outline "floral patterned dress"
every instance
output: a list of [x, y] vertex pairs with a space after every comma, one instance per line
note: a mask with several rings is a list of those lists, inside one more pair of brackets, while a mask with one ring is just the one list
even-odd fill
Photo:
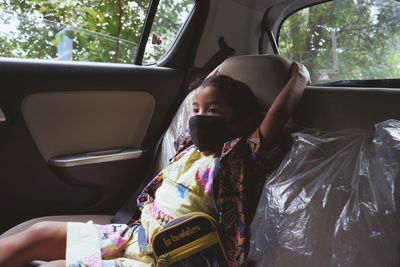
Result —
[[144, 253], [139, 243], [139, 234], [140, 224], [144, 229], [149, 243], [153, 235], [164, 225], [171, 220], [190, 212], [200, 211], [212, 214], [217, 211], [218, 219], [221, 223], [223, 240], [230, 267], [244, 266], [248, 247], [248, 228], [255, 210], [262, 187], [266, 179], [279, 164], [282, 159], [283, 154], [279, 146], [270, 151], [261, 150], [260, 130], [258, 129], [247, 137], [240, 137], [225, 143], [219, 157], [213, 155], [202, 158], [191, 142], [191, 138], [187, 131], [180, 135], [175, 143], [177, 153], [170, 164], [148, 184], [138, 199], [138, 207], [142, 210], [141, 223], [132, 227], [120, 224], [114, 224], [102, 226], [89, 223], [68, 223], [67, 246], [67, 267], [88, 266], [92, 267], [103, 266], [107, 267], [148, 266], [154, 265], [151, 257]]
[[137, 224], [132, 227], [122, 224], [98, 225], [91, 223], [78, 223], [74, 222], [68, 223], [67, 236], [67, 266], [72, 267], [84, 266], [95, 267], [106, 266], [104, 267], [153, 266], [153, 259], [144, 252], [139, 241], [139, 230], [141, 226], [149, 244], [153, 237], [163, 225], [176, 218], [191, 212], [203, 212], [216, 216], [212, 196], [212, 185], [219, 159], [216, 155], [202, 156], [193, 145], [181, 153], [180, 158], [169, 165], [156, 177], [157, 181], [162, 182], [153, 196], [144, 192], [139, 198], [139, 206], [142, 211], [140, 221], [142, 225]]

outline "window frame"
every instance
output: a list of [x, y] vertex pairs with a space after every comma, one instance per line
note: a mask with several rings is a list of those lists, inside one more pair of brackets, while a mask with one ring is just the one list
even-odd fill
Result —
[[170, 61], [173, 57], [175, 52], [181, 44], [185, 37], [185, 32], [189, 31], [190, 25], [196, 12], [196, 6], [200, 0], [193, 0], [194, 4], [193, 8], [189, 14], [186, 20], [181, 27], [170, 47], [162, 57], [157, 61], [148, 64], [152, 65], [156, 64], [162, 66], [168, 65], [169, 59]]
[[289, 17], [298, 12], [307, 8], [308, 8], [326, 3], [336, 1], [334, 0], [322, 0], [324, 1], [308, 4], [299, 8], [297, 8], [287, 14], [279, 21], [279, 25], [278, 26], [277, 31], [275, 34], [276, 38], [276, 42], [279, 49], [279, 39], [281, 31], [281, 29], [283, 25]]
[[149, 63], [149, 65], [156, 65], [161, 67], [182, 68], [188, 68], [192, 67], [202, 35], [208, 17], [210, 6], [210, 0], [193, 0], [194, 4], [193, 8], [184, 24], [182, 26], [170, 48], [159, 61], [153, 63]]
[[[366, 87], [381, 88], [383, 87], [396, 89], [400, 88], [400, 77], [396, 78], [391, 78], [369, 79], [361, 79], [341, 80], [322, 82], [311, 82], [310, 86], [333, 87], [344, 87], [342, 86], [351, 87]], [[335, 1], [336, 0], [322, 0], [322, 1], [309, 4], [303, 6], [292, 10], [284, 16], [277, 22], [279, 23], [276, 32], [274, 32], [276, 39], [277, 46], [279, 52], [279, 40], [282, 26], [286, 21], [289, 17], [298, 12], [307, 8], [311, 8], [311, 7]]]
[[151, 0], [150, 4], [147, 10], [146, 16], [142, 29], [138, 45], [137, 52], [134, 59], [134, 64], [137, 65], [142, 65], [144, 55], [148, 38], [149, 38], [151, 30], [154, 20], [159, 4], [160, 0]]
[[[335, 0], [322, 0], [321, 2], [317, 2], [309, 4], [306, 5], [295, 9], [284, 16], [279, 22], [279, 24], [277, 30], [275, 34], [276, 38], [276, 45], [279, 51], [279, 40], [282, 27], [286, 20], [294, 14], [298, 12], [307, 8], [311, 8], [311, 7], [334, 1]], [[311, 86], [316, 85], [322, 85], [326, 83], [323, 83], [314, 83], [313, 81], [309, 81]], [[282, 56], [279, 52], [278, 54]], [[331, 83], [332, 82], [327, 82], [327, 83]]]

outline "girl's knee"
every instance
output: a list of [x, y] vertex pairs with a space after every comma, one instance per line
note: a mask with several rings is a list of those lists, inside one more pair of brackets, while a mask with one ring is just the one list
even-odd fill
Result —
[[63, 222], [45, 221], [41, 222], [39, 222], [33, 225], [26, 230], [27, 237], [31, 240], [39, 241], [43, 240], [58, 239], [62, 239], [66, 238], [67, 227], [67, 223]]

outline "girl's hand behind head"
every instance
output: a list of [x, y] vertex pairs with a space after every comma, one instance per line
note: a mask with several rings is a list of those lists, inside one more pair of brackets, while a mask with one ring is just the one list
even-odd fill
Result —
[[307, 69], [304, 65], [299, 63], [295, 61], [295, 62], [292, 63], [291, 68], [291, 72], [292, 76], [295, 76], [304, 80], [306, 86], [307, 85], [311, 83], [310, 79], [310, 75]]

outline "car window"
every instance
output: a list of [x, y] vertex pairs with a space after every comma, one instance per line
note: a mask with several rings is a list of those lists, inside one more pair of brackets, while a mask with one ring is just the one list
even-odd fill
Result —
[[342, 80], [377, 79], [400, 78], [400, 2], [393, 0], [341, 0], [328, 2], [303, 9], [289, 16], [281, 26], [278, 43], [280, 54], [289, 58], [304, 63], [309, 70], [314, 83]]
[[194, 0], [161, 0], [152, 26], [150, 37], [147, 42], [144, 56], [143, 63], [153, 63], [159, 61], [167, 52], [171, 47], [176, 39], [177, 36], [185, 22], [188, 18], [194, 6]]
[[[151, 0], [95, 0], [41, 1], [37, 0], [19, 1], [0, 0], [0, 57], [66, 60], [73, 61], [107, 62], [116, 63], [133, 63], [149, 5]], [[160, 40], [154, 43], [160, 47], [153, 48], [152, 52], [146, 52], [147, 59], [157, 60], [166, 52], [180, 27], [186, 18], [187, 8], [182, 6], [186, 0], [161, 0], [156, 17], [157, 25], [154, 36], [150, 36], [150, 43], [157, 35]], [[164, 19], [170, 23], [160, 23]], [[186, 1], [193, 5], [193, 1]]]

